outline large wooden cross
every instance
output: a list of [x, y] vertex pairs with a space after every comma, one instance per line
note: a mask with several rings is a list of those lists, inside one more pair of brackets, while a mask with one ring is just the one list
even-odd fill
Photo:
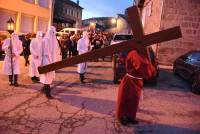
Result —
[[41, 74], [56, 70], [76, 64], [92, 60], [106, 56], [110, 56], [114, 54], [112, 53], [117, 53], [123, 51], [127, 51], [135, 49], [136, 50], [141, 52], [146, 53], [146, 47], [153, 44], [171, 40], [176, 39], [182, 37], [181, 31], [179, 26], [168, 29], [150, 34], [146, 35], [144, 35], [142, 24], [140, 20], [139, 12], [137, 7], [133, 6], [128, 8], [128, 21], [131, 27], [134, 37], [133, 39], [126, 41], [113, 45], [103, 48], [99, 49], [89, 52], [70, 58], [60, 61], [47, 65], [39, 67], [38, 70], [40, 74]]

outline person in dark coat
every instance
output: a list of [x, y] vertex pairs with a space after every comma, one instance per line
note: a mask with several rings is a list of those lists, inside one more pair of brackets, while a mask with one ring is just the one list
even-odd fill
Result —
[[31, 40], [27, 34], [25, 37], [25, 41], [23, 43], [23, 53], [25, 61], [25, 66], [29, 65], [30, 64], [29, 59], [29, 55], [31, 54], [30, 51], [30, 44]]

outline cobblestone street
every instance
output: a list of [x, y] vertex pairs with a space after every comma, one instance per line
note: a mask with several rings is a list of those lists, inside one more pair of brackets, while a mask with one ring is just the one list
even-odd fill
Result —
[[[23, 58], [21, 66], [22, 73], [19, 79], [20, 87], [10, 87], [7, 81], [7, 77], [1, 74], [0, 79], [0, 134], [135, 134], [200, 134], [200, 96], [194, 94], [190, 92], [190, 86], [181, 79], [177, 77], [173, 76], [172, 72], [161, 70], [158, 84], [156, 87], [146, 86], [144, 90], [144, 99], [141, 100], [140, 107], [137, 117], [140, 122], [138, 125], [130, 125], [125, 127], [119, 124], [115, 117], [115, 109], [118, 86], [113, 84], [112, 79], [112, 75], [111, 62], [90, 62], [85, 84], [80, 84], [78, 75], [76, 72], [76, 66], [71, 67], [60, 70], [57, 71], [57, 76], [52, 87], [53, 96], [56, 98], [49, 101], [44, 95], [40, 93], [42, 86], [41, 84], [33, 84], [28, 76], [28, 67], [24, 67]], [[0, 61], [0, 69], [2, 66], [3, 61]]]

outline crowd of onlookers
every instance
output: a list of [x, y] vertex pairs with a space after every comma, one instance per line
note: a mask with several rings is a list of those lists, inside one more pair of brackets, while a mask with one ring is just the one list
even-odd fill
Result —
[[[77, 43], [78, 41], [81, 37], [81, 33], [77, 33], [79, 34], [72, 34], [74, 35], [68, 34], [63, 34], [58, 41], [59, 41], [60, 47], [61, 47], [62, 59], [63, 59], [78, 55], [77, 48]], [[94, 33], [90, 32], [88, 34], [90, 45], [90, 50], [93, 50], [105, 47], [109, 45], [113, 35], [111, 33], [105, 32], [98, 32]]]
[[[78, 55], [77, 47], [77, 43], [78, 41], [81, 37], [81, 33], [76, 33], [78, 34], [65, 34], [61, 35], [61, 36], [58, 40], [59, 45], [61, 49], [62, 60], [63, 59], [70, 58], [70, 57]], [[88, 48], [92, 51], [96, 49], [103, 48], [109, 45], [110, 45], [111, 40], [113, 36], [113, 34], [112, 33], [104, 32], [98, 32], [92, 33], [94, 32], [89, 32], [88, 35], [90, 44], [90, 48]], [[28, 35], [23, 35], [19, 36], [19, 38], [22, 42], [23, 48], [23, 53], [20, 55], [23, 55], [25, 60], [25, 66], [29, 65], [29, 55], [31, 54], [30, 51], [30, 45], [31, 39], [35, 37], [35, 35], [27, 34]], [[0, 46], [3, 42], [2, 39], [1, 41], [0, 39]]]

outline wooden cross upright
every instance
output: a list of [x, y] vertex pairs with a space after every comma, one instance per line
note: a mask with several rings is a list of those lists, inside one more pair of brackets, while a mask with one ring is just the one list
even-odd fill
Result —
[[132, 30], [134, 37], [133, 39], [126, 41], [113, 45], [111, 45], [107, 47], [99, 49], [89, 52], [70, 58], [60, 61], [47, 65], [39, 67], [38, 70], [40, 74], [41, 74], [56, 70], [76, 64], [92, 60], [106, 56], [110, 56], [116, 53], [123, 51], [127, 51], [135, 49], [137, 51], [144, 52], [142, 53], [146, 54], [146, 47], [153, 44], [180, 38], [182, 37], [181, 31], [179, 26], [161, 31], [146, 35], [144, 35], [142, 24], [140, 20], [139, 12], [137, 6], [133, 6], [128, 8], [128, 20]]

